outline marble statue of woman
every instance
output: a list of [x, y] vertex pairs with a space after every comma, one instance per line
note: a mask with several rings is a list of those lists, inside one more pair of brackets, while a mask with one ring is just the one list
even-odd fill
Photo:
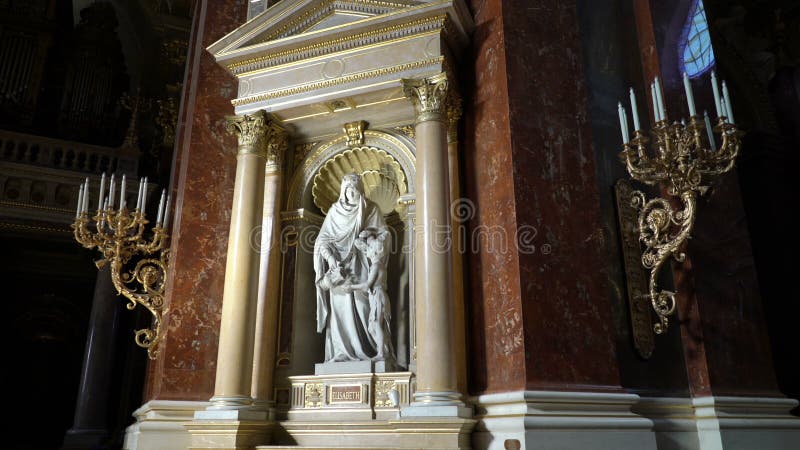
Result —
[[[314, 262], [317, 305], [317, 332], [325, 334], [325, 363], [376, 359], [378, 352], [375, 336], [370, 331], [371, 310], [369, 294], [366, 290], [355, 289], [351, 286], [367, 284], [370, 273], [370, 262], [366, 255], [355, 246], [361, 232], [367, 228], [386, 231], [386, 224], [379, 208], [365, 197], [360, 175], [352, 173], [343, 177], [339, 198], [329, 209], [315, 243], [314, 252]], [[382, 263], [385, 273], [385, 258]]]

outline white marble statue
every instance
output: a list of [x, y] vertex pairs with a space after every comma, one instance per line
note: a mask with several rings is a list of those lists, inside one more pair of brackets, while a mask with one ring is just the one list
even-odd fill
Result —
[[380, 209], [365, 197], [360, 175], [351, 173], [343, 177], [339, 199], [330, 207], [316, 241], [314, 251], [314, 263], [317, 300], [317, 331], [325, 334], [325, 362], [394, 360], [388, 325], [390, 310], [386, 293], [386, 274], [390, 236]]

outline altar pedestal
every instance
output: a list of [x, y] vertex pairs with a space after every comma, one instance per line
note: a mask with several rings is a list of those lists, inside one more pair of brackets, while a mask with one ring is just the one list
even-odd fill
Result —
[[[290, 409], [288, 413], [288, 421], [335, 421], [339, 422], [383, 420], [397, 419], [401, 407], [410, 403], [412, 393], [413, 377], [411, 372], [381, 372], [371, 370], [367, 372], [355, 373], [331, 373], [323, 375], [299, 376], [289, 377], [292, 384]], [[336, 365], [361, 364], [368, 368], [376, 363], [369, 361], [361, 362], [317, 364], [318, 370], [321, 367], [333, 371], [340, 368]]]

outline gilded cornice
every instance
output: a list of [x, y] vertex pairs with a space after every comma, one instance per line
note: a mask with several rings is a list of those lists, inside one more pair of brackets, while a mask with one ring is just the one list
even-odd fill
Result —
[[266, 100], [308, 92], [315, 90], [367, 79], [372, 78], [376, 78], [384, 75], [431, 66], [441, 65], [444, 57], [437, 57], [400, 65], [388, 67], [376, 70], [360, 72], [351, 75], [295, 87], [291, 88], [267, 92], [253, 96], [236, 99], [231, 102], [235, 106], [239, 106]]
[[413, 35], [444, 29], [448, 20], [446, 15], [442, 14], [416, 20], [406, 23], [392, 25], [303, 46], [265, 54], [252, 58], [227, 65], [227, 69], [238, 76], [270, 67], [276, 66], [365, 46], [401, 39]]

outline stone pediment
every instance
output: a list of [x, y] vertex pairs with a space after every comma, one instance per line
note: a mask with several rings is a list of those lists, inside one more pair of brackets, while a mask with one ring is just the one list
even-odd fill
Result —
[[[473, 24], [463, 0], [283, 0], [252, 19], [210, 46], [208, 50], [218, 63], [239, 79], [238, 97], [233, 101], [237, 115], [262, 109], [275, 113], [282, 119], [302, 129], [307, 117], [314, 117], [314, 127], [320, 127], [319, 117], [336, 113], [337, 119], [345, 122], [360, 119], [341, 112], [375, 104], [384, 104], [403, 98], [401, 79], [431, 76], [453, 66], [467, 44]], [[409, 103], [391, 111], [392, 121], [413, 113]]]
[[240, 49], [259, 45], [267, 42], [328, 29], [381, 15], [396, 12], [411, 7], [417, 6], [428, 2], [411, 0], [284, 0], [266, 10], [210, 46], [208, 50], [213, 54], [236, 52]]

